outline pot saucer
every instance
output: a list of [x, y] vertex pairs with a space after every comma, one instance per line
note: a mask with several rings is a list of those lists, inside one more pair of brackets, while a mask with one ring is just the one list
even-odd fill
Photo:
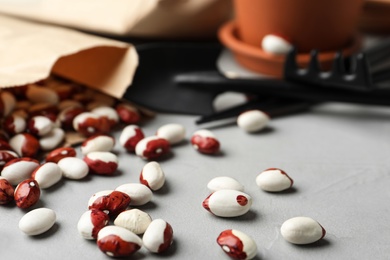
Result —
[[[281, 55], [274, 55], [263, 51], [260, 47], [258, 48], [241, 41], [238, 37], [236, 25], [234, 21], [229, 21], [221, 27], [218, 33], [219, 40], [229, 49], [233, 52], [234, 57], [236, 61], [246, 68], [255, 72], [271, 76], [279, 77], [283, 77], [283, 72], [285, 56]], [[326, 52], [319, 52], [318, 59], [323, 69], [330, 69], [335, 55], [336, 51], [330, 51]], [[356, 36], [353, 40], [351, 44], [342, 50], [343, 55], [348, 56], [355, 52], [360, 48], [361, 40], [359, 36]], [[310, 57], [310, 53], [299, 53], [297, 56], [297, 62], [300, 67], [305, 67], [309, 64]]]

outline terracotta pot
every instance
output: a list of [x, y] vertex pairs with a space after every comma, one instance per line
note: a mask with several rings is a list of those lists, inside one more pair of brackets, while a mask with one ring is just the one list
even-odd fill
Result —
[[338, 50], [348, 45], [356, 31], [358, 21], [364, 0], [235, 0], [234, 5], [238, 30], [238, 37], [246, 43], [257, 47], [261, 46], [261, 42], [264, 36], [271, 34], [276, 34], [281, 35], [290, 40], [297, 47], [299, 52], [308, 52], [314, 48], [323, 51]]

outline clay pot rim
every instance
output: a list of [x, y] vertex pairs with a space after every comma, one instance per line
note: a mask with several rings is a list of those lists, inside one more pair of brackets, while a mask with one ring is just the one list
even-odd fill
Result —
[[[234, 20], [227, 22], [221, 26], [218, 32], [218, 36], [220, 41], [236, 55], [242, 55], [257, 59], [260, 63], [266, 61], [269, 63], [273, 63], [278, 66], [284, 66], [285, 55], [276, 55], [268, 53], [262, 50], [260, 46], [258, 48], [248, 44], [238, 39], [237, 34], [237, 28], [236, 24]], [[360, 35], [356, 34], [350, 45], [345, 48], [341, 50], [344, 55], [348, 56], [357, 51], [361, 45], [361, 39]], [[320, 52], [319, 51], [318, 58], [320, 62], [329, 62], [334, 59], [335, 55], [339, 50], [332, 51]], [[307, 64], [310, 59], [310, 53], [297, 53], [297, 63], [301, 65]]]

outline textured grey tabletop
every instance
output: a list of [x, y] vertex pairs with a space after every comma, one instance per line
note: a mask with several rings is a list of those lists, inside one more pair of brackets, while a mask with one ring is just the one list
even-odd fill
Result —
[[[147, 135], [152, 135], [160, 125], [173, 122], [183, 124], [187, 131], [186, 141], [172, 148], [172, 155], [160, 163], [166, 175], [166, 183], [162, 190], [155, 192], [152, 202], [139, 208], [149, 213], [152, 218], [162, 218], [171, 224], [174, 230], [174, 242], [169, 251], [162, 255], [152, 254], [143, 248], [129, 259], [229, 259], [215, 241], [221, 231], [232, 228], [240, 230], [253, 237], [258, 247], [258, 259], [389, 259], [390, 209], [390, 109], [386, 108], [339, 104], [323, 104], [309, 112], [273, 120], [265, 131], [249, 135], [233, 124], [211, 129], [220, 140], [222, 153], [218, 156], [208, 156], [197, 153], [189, 143], [190, 134], [199, 128], [194, 123], [196, 117], [162, 114], [141, 125]], [[0, 207], [1, 216], [0, 227], [0, 259], [109, 259], [97, 247], [94, 241], [84, 240], [78, 233], [76, 225], [80, 216], [87, 208], [88, 199], [97, 191], [111, 189], [128, 182], [138, 182], [139, 174], [146, 162], [132, 154], [127, 154], [117, 143], [115, 151], [120, 157], [118, 174], [112, 177], [90, 176], [81, 181], [64, 180], [48, 190], [43, 191], [39, 204], [33, 207], [49, 207], [57, 212], [57, 222], [49, 232], [35, 237], [28, 237], [18, 229], [18, 222], [25, 212], [14, 206]], [[202, 202], [209, 194], [206, 184], [215, 176], [232, 176], [245, 186], [245, 190], [253, 199], [253, 206], [245, 216], [234, 218], [220, 218], [214, 216], [201, 207]], [[297, 216], [307, 216], [319, 221], [328, 232], [322, 241], [306, 246], [296, 246], [285, 241], [280, 234], [280, 227], [285, 220]], [[276, 194], [262, 191], [255, 184], [256, 175], [268, 167], [278, 167], [284, 169], [294, 180], [294, 188], [287, 192]]]

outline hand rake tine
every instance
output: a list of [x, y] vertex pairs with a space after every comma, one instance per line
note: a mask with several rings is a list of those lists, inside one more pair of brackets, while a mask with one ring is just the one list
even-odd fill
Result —
[[359, 85], [364, 86], [366, 86], [368, 89], [373, 87], [371, 86], [373, 85], [371, 80], [369, 66], [366, 57], [367, 56], [363, 53], [359, 53], [358, 55], [357, 53], [355, 60], [356, 62], [354, 74], [355, 76], [354, 82]]
[[299, 70], [296, 60], [296, 54], [297, 52], [295, 47], [293, 47], [287, 54], [285, 59], [284, 68], [284, 78], [294, 78], [297, 73], [298, 73], [298, 68]]
[[321, 72], [318, 60], [318, 51], [316, 50], [312, 50], [310, 54], [310, 60], [308, 66], [307, 71], [305, 74], [305, 76], [314, 78], [318, 77], [320, 72]]

